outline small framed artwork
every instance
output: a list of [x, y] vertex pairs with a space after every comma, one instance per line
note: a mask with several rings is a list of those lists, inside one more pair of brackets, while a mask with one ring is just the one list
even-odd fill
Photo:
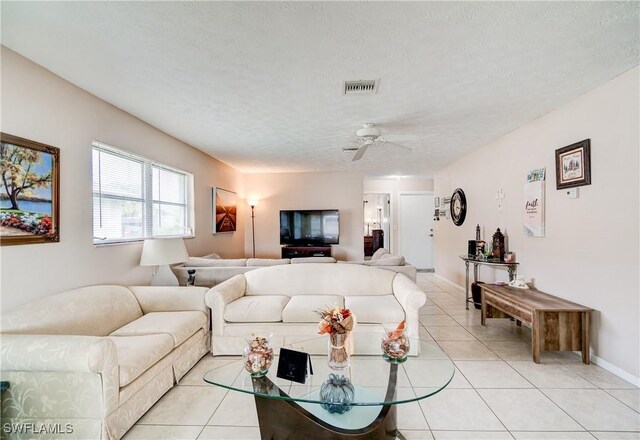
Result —
[[59, 242], [59, 204], [60, 152], [58, 148], [0, 132], [0, 246]]
[[236, 231], [237, 217], [237, 193], [219, 188], [213, 188], [212, 194], [213, 216], [213, 233], [223, 233]]
[[556, 189], [561, 189], [589, 185], [591, 184], [590, 149], [590, 138], [559, 149], [555, 150], [556, 174]]
[[440, 204], [440, 198], [438, 197], [434, 197], [434, 206], [435, 208], [439, 208]]

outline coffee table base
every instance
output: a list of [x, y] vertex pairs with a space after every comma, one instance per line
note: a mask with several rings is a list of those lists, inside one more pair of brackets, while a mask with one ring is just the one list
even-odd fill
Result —
[[397, 430], [397, 418], [395, 405], [386, 405], [381, 407], [380, 414], [370, 425], [360, 429], [351, 430], [338, 428], [328, 424], [307, 411], [295, 402], [255, 396], [255, 400], [259, 423], [260, 432], [262, 440], [279, 440], [305, 438], [311, 438], [319, 440], [389, 440], [402, 437]]

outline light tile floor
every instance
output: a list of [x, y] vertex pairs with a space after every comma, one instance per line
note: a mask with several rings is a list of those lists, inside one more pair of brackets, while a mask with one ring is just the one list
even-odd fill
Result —
[[[640, 389], [597, 366], [582, 364], [580, 357], [572, 353], [543, 353], [540, 366], [531, 362], [530, 331], [508, 320], [489, 320], [486, 327], [480, 326], [479, 310], [465, 311], [464, 295], [451, 286], [437, 279], [430, 273], [418, 273], [418, 283], [429, 299], [421, 311], [421, 337], [435, 342], [452, 358], [457, 368], [454, 380], [443, 392], [413, 404], [399, 405], [398, 426], [407, 439], [433, 440], [448, 439], [640, 439]], [[206, 385], [202, 380], [203, 373], [230, 360], [205, 356], [178, 385], [171, 389], [126, 435], [125, 439], [258, 439], [257, 417], [252, 397]], [[401, 392], [414, 392], [405, 387]]]

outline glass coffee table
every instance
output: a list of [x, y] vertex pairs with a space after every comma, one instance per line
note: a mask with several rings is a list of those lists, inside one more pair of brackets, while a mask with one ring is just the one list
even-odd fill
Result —
[[[273, 363], [267, 375], [259, 378], [252, 378], [245, 369], [243, 360], [233, 361], [206, 373], [203, 381], [238, 392], [254, 395], [262, 439], [291, 439], [295, 438], [369, 440], [377, 439], [404, 438], [397, 430], [396, 405], [428, 398], [445, 388], [453, 378], [455, 368], [449, 357], [433, 342], [410, 339], [411, 353], [403, 363], [389, 363], [383, 359], [380, 344], [383, 333], [355, 332], [354, 337], [354, 353], [350, 358], [350, 367], [342, 370], [330, 370], [327, 364], [327, 352], [328, 336], [286, 337], [283, 347], [312, 354], [313, 375], [309, 375], [303, 384], [276, 377], [279, 349], [275, 348]], [[338, 405], [338, 412], [329, 413], [327, 402], [320, 397], [321, 386], [331, 374], [347, 377], [353, 387], [353, 397], [348, 405]]]

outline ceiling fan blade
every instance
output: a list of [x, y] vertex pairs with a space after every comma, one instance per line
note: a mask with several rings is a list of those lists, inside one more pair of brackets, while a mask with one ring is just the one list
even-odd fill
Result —
[[365, 143], [359, 147], [354, 156], [352, 159], [352, 161], [357, 161], [361, 159], [365, 153], [370, 144], [371, 143]]
[[409, 151], [412, 151], [412, 148], [399, 144], [392, 142], [388, 141], [385, 139], [380, 137], [375, 141], [382, 143], [392, 145], [405, 149]]

